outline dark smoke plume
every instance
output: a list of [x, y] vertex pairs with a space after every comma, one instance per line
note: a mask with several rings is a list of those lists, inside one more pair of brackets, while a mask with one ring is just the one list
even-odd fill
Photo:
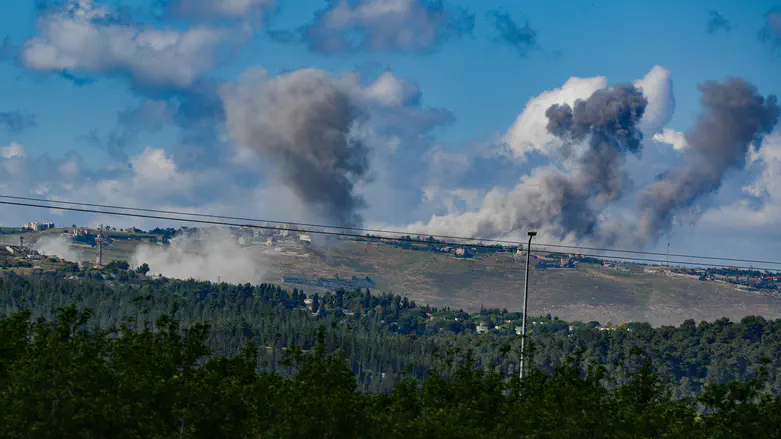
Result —
[[731, 78], [722, 83], [711, 81], [706, 82], [699, 87], [702, 94], [701, 100], [703, 111], [694, 127], [685, 136], [688, 144], [684, 165], [671, 171], [645, 189], [640, 198], [641, 214], [639, 236], [640, 240], [657, 239], [660, 233], [670, 228], [675, 214], [688, 209], [701, 197], [719, 189], [728, 170], [744, 168], [750, 145], [760, 142], [761, 136], [770, 132], [779, 119], [780, 110], [775, 96], [771, 95], [766, 98], [759, 94], [756, 88], [742, 79]]
[[642, 134], [638, 127], [648, 102], [640, 90], [631, 85], [620, 85], [613, 88], [595, 91], [587, 100], [577, 100], [572, 109], [567, 105], [553, 105], [545, 112], [548, 119], [547, 130], [552, 134], [568, 142], [581, 142], [588, 139], [588, 147], [582, 154], [576, 157], [576, 165], [573, 176], [577, 184], [604, 203], [618, 199], [622, 194], [626, 185], [626, 176], [621, 166], [625, 152], [639, 153], [642, 139]]
[[[571, 151], [571, 145], [563, 150], [574, 159], [569, 173], [545, 176], [541, 185], [542, 190], [558, 193], [550, 200], [562, 204], [551, 211], [563, 215], [558, 219], [564, 231], [574, 231], [578, 237], [592, 236], [596, 231], [600, 207], [621, 197], [629, 182], [623, 167], [625, 152], [639, 153], [642, 135], [638, 127], [647, 105], [647, 100], [639, 89], [631, 85], [620, 85], [615, 87], [596, 91], [586, 100], [577, 100], [573, 108], [568, 105], [553, 105], [545, 112], [548, 119], [547, 130], [569, 144], [579, 144], [586, 141], [583, 151]], [[547, 219], [556, 222], [556, 217]]]
[[610, 203], [623, 195], [629, 184], [624, 165], [626, 153], [640, 153], [642, 137], [639, 127], [648, 103], [641, 90], [631, 85], [620, 85], [594, 92], [588, 99], [576, 101], [574, 105], [553, 105], [546, 110], [547, 130], [564, 141], [565, 170], [553, 166], [536, 168], [511, 191], [492, 190], [486, 196], [479, 210], [455, 216], [435, 216], [426, 224], [417, 224], [413, 229], [434, 233], [451, 233], [456, 228], [460, 233], [474, 237], [496, 238], [523, 233], [530, 229], [558, 239], [578, 241], [586, 239], [608, 244], [620, 237], [620, 230], [605, 222], [601, 216]]
[[230, 135], [240, 144], [253, 149], [272, 161], [281, 182], [292, 189], [307, 207], [339, 225], [349, 226], [361, 224], [360, 209], [365, 206], [364, 200], [354, 192], [355, 183], [366, 177], [369, 169], [368, 150], [364, 144], [350, 136], [350, 129], [361, 114], [353, 104], [348, 90], [327, 77], [324, 72], [312, 69], [303, 69], [273, 78], [260, 74], [256, 78], [222, 88], [222, 96], [226, 110], [226, 121]]

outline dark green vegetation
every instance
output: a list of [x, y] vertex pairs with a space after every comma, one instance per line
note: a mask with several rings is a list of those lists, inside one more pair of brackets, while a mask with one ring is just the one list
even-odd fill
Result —
[[153, 324], [136, 327], [130, 323], [112, 331], [90, 329], [91, 315], [68, 306], [53, 321], [31, 320], [29, 311], [17, 313], [0, 320], [0, 427], [4, 438], [56, 437], [61, 438], [378, 438], [593, 437], [608, 438], [641, 437], [699, 438], [778, 437], [781, 425], [781, 398], [760, 394], [761, 380], [707, 386], [697, 399], [674, 399], [645, 364], [630, 371], [626, 384], [610, 391], [603, 386], [601, 368], [591, 368], [584, 372], [576, 360], [558, 367], [549, 375], [535, 368], [526, 380], [508, 379], [495, 371], [479, 370], [469, 354], [449, 357], [457, 365], [454, 373], [445, 375], [433, 369], [424, 382], [407, 376], [389, 393], [366, 393], [358, 391], [343, 352], [327, 353], [324, 330], [318, 331], [317, 342], [309, 353], [292, 345], [284, 359], [294, 372], [292, 378], [257, 370], [258, 346], [249, 342], [235, 357], [208, 357], [209, 326], [198, 323], [182, 329], [177, 321], [164, 314]]
[[[398, 296], [370, 294], [367, 290], [308, 297], [298, 290], [289, 291], [273, 285], [235, 285], [161, 279], [149, 280], [137, 273], [117, 267], [76, 280], [63, 279], [74, 274], [64, 272], [25, 277], [9, 274], [0, 280], [0, 314], [30, 309], [34, 316], [55, 319], [58, 309], [71, 305], [92, 310], [94, 316], [88, 327], [104, 330], [127, 323], [134, 327], [153, 322], [170, 312], [185, 328], [207, 320], [212, 325], [205, 342], [216, 356], [239, 355], [249, 339], [259, 347], [257, 367], [291, 377], [295, 370], [283, 362], [289, 345], [297, 345], [308, 351], [317, 343], [317, 327], [325, 325], [325, 350], [341, 349], [360, 391], [389, 391], [400, 382], [405, 369], [415, 378], [426, 379], [432, 366], [452, 374], [456, 368], [443, 363], [448, 355], [472, 351], [476, 367], [509, 376], [516, 376], [519, 314], [489, 308], [470, 314], [457, 310], [426, 307]], [[610, 330], [600, 330], [597, 323], [567, 323], [548, 316], [530, 319], [531, 338], [535, 347], [534, 362], [544, 373], [551, 373], [569, 357], [577, 354], [584, 366], [603, 366], [608, 388], [630, 382], [626, 371], [638, 367], [636, 349], [645, 353], [652, 369], [677, 397], [700, 394], [707, 384], [723, 384], [736, 379], [744, 382], [759, 377], [762, 366], [767, 367], [762, 386], [776, 393], [781, 387], [781, 320], [769, 321], [759, 317], [747, 317], [736, 323], [723, 319], [711, 323], [688, 321], [678, 327], [654, 328], [647, 324], [633, 323]], [[306, 299], [310, 299], [317, 316], [313, 316]], [[476, 330], [486, 328], [486, 333], [477, 336]]]

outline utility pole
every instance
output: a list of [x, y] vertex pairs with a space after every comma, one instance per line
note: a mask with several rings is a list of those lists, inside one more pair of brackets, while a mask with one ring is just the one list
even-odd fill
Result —
[[533, 237], [537, 235], [535, 231], [528, 232], [529, 239], [527, 247], [527, 254], [525, 278], [525, 283], [523, 304], [521, 344], [520, 363], [520, 377], [522, 380], [525, 376], [525, 360], [526, 354], [525, 350], [526, 328], [527, 315], [528, 295], [529, 276], [530, 266], [531, 245]]
[[96, 262], [96, 268], [103, 268], [103, 243], [104, 239], [103, 234], [103, 225], [101, 224], [98, 231], [98, 235], [96, 238], [97, 249]]

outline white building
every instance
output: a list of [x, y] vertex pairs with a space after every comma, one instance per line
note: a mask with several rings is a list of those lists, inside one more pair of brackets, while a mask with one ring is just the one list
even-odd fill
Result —
[[21, 227], [26, 230], [39, 231], [50, 229], [55, 227], [54, 222], [33, 222], [27, 223]]
[[299, 237], [300, 242], [303, 244], [311, 244], [311, 239], [309, 235], [305, 234], [301, 234]]

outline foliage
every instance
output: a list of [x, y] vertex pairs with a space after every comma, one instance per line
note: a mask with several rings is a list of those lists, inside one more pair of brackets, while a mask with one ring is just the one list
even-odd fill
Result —
[[[275, 285], [236, 285], [148, 278], [130, 270], [115, 273], [90, 270], [26, 277], [9, 274], [0, 280], [0, 313], [29, 309], [34, 317], [56, 318], [57, 310], [71, 305], [94, 310], [89, 328], [107, 330], [131, 318], [148, 325], [175, 308], [175, 317], [186, 327], [207, 319], [213, 325], [206, 343], [215, 356], [238, 355], [249, 340], [261, 347], [257, 357], [263, 369], [291, 377], [295, 368], [283, 363], [287, 345], [294, 344], [308, 350], [317, 344], [317, 326], [326, 325], [325, 345], [327, 350], [341, 349], [360, 391], [389, 391], [403, 379], [405, 369], [414, 379], [426, 379], [448, 350], [472, 351], [476, 367], [513, 377], [518, 371], [518, 338], [515, 332], [522, 315], [501, 309], [483, 309], [473, 314], [453, 309], [422, 306], [399, 295], [373, 294], [366, 290], [307, 295], [299, 289], [288, 290]], [[627, 370], [639, 367], [632, 350], [640, 347], [646, 354], [652, 369], [677, 397], [701, 395], [708, 385], [756, 379], [765, 367], [764, 386], [777, 393], [781, 388], [781, 320], [769, 321], [759, 317], [747, 317], [736, 323], [723, 318], [713, 322], [686, 321], [678, 327], [654, 328], [644, 323], [629, 323], [608, 331], [599, 331], [599, 323], [565, 322], [550, 316], [529, 317], [530, 338], [537, 348], [533, 362], [545, 373], [553, 373], [568, 356], [579, 354], [584, 365], [604, 367], [604, 383], [611, 388], [629, 382]], [[478, 336], [475, 329], [481, 322], [490, 330]], [[442, 373], [454, 373], [455, 365]], [[309, 310], [306, 299], [313, 299]], [[79, 280], [67, 280], [75, 275]]]
[[58, 437], [167, 438], [356, 438], [587, 437], [613, 438], [634, 437], [678, 438], [777, 437], [781, 420], [781, 397], [760, 393], [761, 380], [708, 386], [699, 400], [674, 399], [646, 362], [630, 373], [629, 382], [611, 391], [601, 384], [605, 374], [599, 366], [583, 370], [580, 358], [572, 357], [549, 374], [534, 368], [525, 380], [506, 379], [499, 373], [478, 368], [472, 354], [452, 351], [443, 363], [460, 362], [452, 375], [433, 368], [427, 380], [405, 378], [389, 393], [360, 393], [342, 351], [330, 352], [326, 349], [327, 330], [320, 326], [314, 348], [306, 352], [294, 344], [288, 348], [285, 362], [296, 370], [291, 378], [258, 370], [257, 346], [248, 342], [236, 356], [208, 358], [209, 324], [196, 323], [183, 330], [177, 320], [164, 314], [153, 324], [137, 327], [127, 324], [113, 330], [90, 329], [91, 313], [69, 305], [52, 320], [31, 320], [27, 310], [0, 319], [0, 423], [6, 438]]

